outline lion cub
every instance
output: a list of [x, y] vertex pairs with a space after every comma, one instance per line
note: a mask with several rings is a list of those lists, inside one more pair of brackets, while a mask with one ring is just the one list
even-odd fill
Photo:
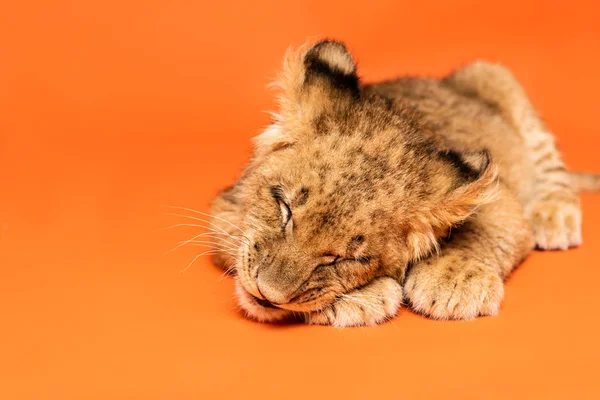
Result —
[[598, 176], [567, 172], [552, 137], [514, 76], [502, 66], [479, 61], [460, 69], [443, 79], [404, 78], [372, 84], [361, 84], [353, 58], [341, 42], [322, 41], [309, 48], [287, 53], [278, 83], [281, 93], [276, 121], [256, 138], [254, 155], [238, 183], [220, 194], [213, 204], [211, 222], [221, 233], [213, 237], [216, 264], [234, 269], [238, 302], [250, 318], [267, 322], [301, 316], [307, 323], [340, 326], [376, 325], [394, 316], [404, 302], [417, 312], [438, 319], [469, 319], [498, 313], [503, 296], [503, 281], [533, 248], [564, 249], [581, 244], [581, 210], [577, 191], [600, 189]]

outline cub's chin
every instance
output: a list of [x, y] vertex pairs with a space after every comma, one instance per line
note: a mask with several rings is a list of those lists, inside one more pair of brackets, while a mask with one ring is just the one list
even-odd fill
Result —
[[248, 317], [259, 322], [272, 322], [290, 320], [294, 319], [294, 312], [292, 311], [270, 306], [261, 305], [258, 300], [244, 289], [240, 281], [236, 277], [235, 281], [236, 287], [236, 293], [238, 300], [238, 302]]

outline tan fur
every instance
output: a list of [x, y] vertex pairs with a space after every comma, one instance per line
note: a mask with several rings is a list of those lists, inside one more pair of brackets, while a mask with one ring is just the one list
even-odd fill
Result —
[[600, 187], [596, 176], [567, 173], [551, 136], [513, 75], [502, 66], [481, 62], [471, 64], [442, 79], [405, 78], [362, 86], [357, 78], [355, 61], [341, 42], [325, 41], [287, 53], [277, 86], [282, 90], [275, 122], [255, 139], [255, 154], [237, 185], [223, 192], [212, 204], [212, 222], [219, 230], [213, 240], [217, 254], [214, 262], [224, 267], [235, 266], [237, 299], [250, 318], [270, 322], [299, 316], [309, 323], [339, 326], [376, 325], [395, 315], [404, 299], [416, 311], [437, 319], [467, 319], [498, 313], [503, 296], [503, 282], [535, 245], [544, 249], [563, 249], [581, 244], [581, 212], [576, 190]]

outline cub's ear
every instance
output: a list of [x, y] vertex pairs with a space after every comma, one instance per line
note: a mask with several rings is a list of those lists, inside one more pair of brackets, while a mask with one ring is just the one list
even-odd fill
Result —
[[307, 90], [315, 89], [314, 86], [319, 87], [325, 91], [334, 91], [338, 92], [329, 94], [340, 96], [349, 95], [355, 98], [359, 96], [359, 81], [356, 71], [356, 65], [354, 59], [342, 42], [329, 41], [321, 41], [312, 47], [305, 53], [303, 61], [305, 69], [305, 77], [304, 84]]
[[466, 153], [460, 153], [453, 151], [443, 151], [437, 154], [450, 167], [451, 185], [435, 213], [442, 223], [450, 226], [458, 224], [466, 219], [480, 206], [494, 201], [497, 197], [498, 190], [497, 183], [498, 170], [492, 162], [491, 154], [486, 150], [480, 152]]
[[443, 150], [438, 153], [438, 157], [449, 164], [458, 175], [457, 184], [464, 183], [469, 183], [481, 177], [489, 168], [492, 162], [491, 155], [488, 150], [483, 150], [479, 152], [464, 152], [460, 153], [453, 150]]
[[356, 65], [352, 56], [342, 42], [328, 40], [323, 40], [310, 47], [304, 46], [298, 49], [289, 49], [284, 60], [283, 67], [278, 80], [273, 84], [281, 89], [278, 112], [272, 114], [275, 118], [275, 122], [261, 134], [255, 138], [255, 154], [259, 157], [294, 144], [296, 141], [310, 132], [310, 123], [325, 111], [333, 112], [342, 109], [360, 96], [359, 79], [356, 73]]
[[305, 123], [312, 120], [324, 110], [331, 110], [346, 106], [351, 101], [359, 97], [360, 93], [355, 61], [344, 44], [337, 41], [325, 40], [317, 43], [311, 47], [295, 50], [289, 50], [284, 60], [283, 69], [275, 85], [283, 89], [279, 99], [280, 108], [279, 113], [279, 122], [288, 124]]
[[438, 238], [448, 233], [448, 229], [463, 222], [475, 212], [481, 206], [495, 200], [498, 196], [497, 169], [493, 163], [489, 152], [485, 151], [470, 153], [461, 153], [449, 150], [437, 152], [437, 160], [431, 160], [431, 163], [440, 163], [441, 168], [435, 168], [435, 178], [430, 184], [441, 190], [428, 200], [424, 199], [420, 210], [410, 218], [410, 232], [407, 238], [408, 247], [412, 260], [420, 259], [438, 246]]

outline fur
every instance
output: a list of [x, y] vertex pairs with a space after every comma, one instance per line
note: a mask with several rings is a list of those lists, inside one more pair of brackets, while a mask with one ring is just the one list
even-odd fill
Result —
[[[477, 61], [441, 79], [403, 78], [371, 84], [361, 84], [354, 59], [343, 43], [324, 41], [287, 53], [277, 85], [281, 92], [275, 122], [255, 139], [255, 152], [241, 179], [213, 201], [211, 223], [228, 233], [214, 238], [216, 264], [223, 266], [235, 265], [236, 295], [248, 316], [260, 321], [272, 321], [301, 316], [307, 323], [343, 326], [374, 325], [394, 316], [404, 301], [416, 311], [436, 319], [472, 319], [480, 315], [497, 315], [503, 296], [503, 281], [535, 246], [544, 249], [564, 249], [581, 244], [581, 212], [577, 189], [599, 189], [598, 176], [567, 172], [551, 135], [513, 75], [500, 65]], [[218, 249], [230, 248], [233, 239], [238, 243], [235, 255]]]

